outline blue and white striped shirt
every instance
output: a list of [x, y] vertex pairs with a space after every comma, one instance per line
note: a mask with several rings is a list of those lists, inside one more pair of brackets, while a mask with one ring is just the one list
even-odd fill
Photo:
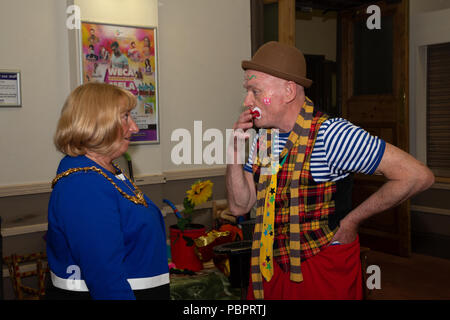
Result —
[[[316, 141], [311, 155], [310, 168], [312, 176], [316, 182], [337, 181], [346, 177], [351, 173], [356, 173], [373, 174], [378, 166], [384, 153], [385, 146], [385, 142], [378, 137], [372, 135], [363, 129], [354, 125], [348, 121], [342, 118], [331, 118], [326, 121], [320, 126]], [[252, 172], [252, 167], [258, 134], [254, 139], [251, 148], [248, 160], [244, 167], [244, 171]], [[278, 154], [282, 151], [290, 133], [279, 133], [278, 138], [278, 150], [274, 151]]]

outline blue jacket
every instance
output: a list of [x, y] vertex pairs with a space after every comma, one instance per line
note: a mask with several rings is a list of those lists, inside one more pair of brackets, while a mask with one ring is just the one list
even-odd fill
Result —
[[[73, 173], [59, 180], [54, 187], [49, 203], [48, 216], [47, 252], [50, 269], [57, 277], [64, 279], [73, 279], [74, 265], [81, 270], [80, 275], [93, 299], [135, 299], [128, 279], [157, 277], [159, 281], [155, 286], [169, 283], [165, 227], [163, 218], [160, 211], [149, 198], [145, 196], [148, 206], [138, 205], [128, 200], [102, 175], [93, 171]], [[124, 182], [85, 156], [72, 157], [66, 156], [61, 160], [57, 174], [72, 168], [95, 166], [101, 169], [124, 191], [131, 196], [135, 195], [130, 189], [134, 189], [129, 181]]]

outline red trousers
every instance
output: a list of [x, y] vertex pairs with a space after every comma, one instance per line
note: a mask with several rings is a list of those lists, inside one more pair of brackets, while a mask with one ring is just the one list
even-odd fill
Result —
[[[328, 246], [316, 255], [302, 262], [301, 267], [303, 277], [303, 281], [299, 283], [290, 281], [289, 272], [285, 272], [279, 267], [278, 263], [274, 263], [274, 274], [270, 282], [266, 282], [263, 277], [264, 299], [269, 300], [361, 300], [363, 295], [362, 286], [359, 237], [356, 240], [348, 244]], [[250, 276], [250, 282], [248, 290], [247, 299], [254, 300], [253, 290]]]

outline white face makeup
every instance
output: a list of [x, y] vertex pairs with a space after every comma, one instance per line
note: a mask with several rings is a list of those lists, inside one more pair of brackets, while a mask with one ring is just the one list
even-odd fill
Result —
[[252, 108], [251, 112], [254, 119], [258, 119], [257, 120], [261, 118], [262, 111], [261, 110], [259, 107], [256, 107]]

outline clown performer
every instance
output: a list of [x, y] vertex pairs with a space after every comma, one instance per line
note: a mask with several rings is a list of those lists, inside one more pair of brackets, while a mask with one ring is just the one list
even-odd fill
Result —
[[[362, 299], [362, 282], [358, 228], [362, 222], [378, 213], [393, 207], [431, 186], [434, 181], [434, 175], [426, 166], [407, 153], [341, 118], [332, 118], [316, 109], [313, 102], [305, 95], [304, 88], [311, 87], [312, 81], [306, 78], [306, 64], [303, 54], [294, 47], [276, 42], [268, 42], [259, 48], [250, 61], [242, 61], [242, 67], [245, 72], [244, 87], [247, 92], [244, 101], [245, 108], [234, 125], [235, 135], [256, 126], [260, 131], [253, 140], [249, 157], [245, 165], [234, 163], [227, 164], [226, 184], [230, 210], [235, 215], [246, 215], [256, 204], [256, 220], [253, 239], [248, 299], [319, 299]], [[351, 207], [351, 177], [353, 173], [384, 175], [388, 181], [356, 208]], [[228, 152], [238, 152], [236, 140], [232, 138]]]

